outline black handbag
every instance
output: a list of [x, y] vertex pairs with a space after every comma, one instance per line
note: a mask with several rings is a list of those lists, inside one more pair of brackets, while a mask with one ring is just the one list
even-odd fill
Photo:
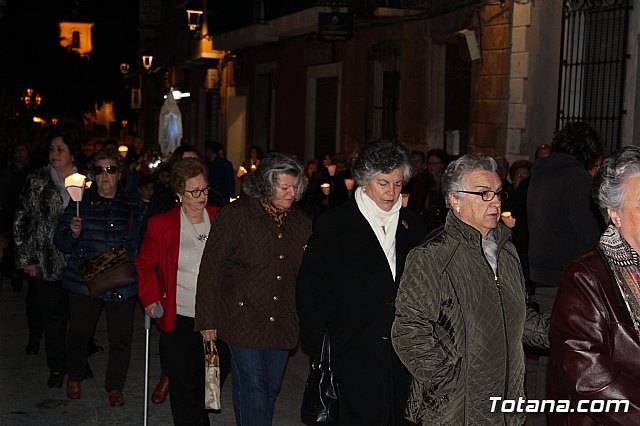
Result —
[[311, 365], [309, 375], [305, 387], [301, 409], [301, 418], [303, 423], [311, 425], [316, 424], [332, 424], [337, 423], [339, 412], [339, 395], [338, 384], [334, 373], [331, 368], [330, 334], [328, 327], [324, 334], [322, 348]]

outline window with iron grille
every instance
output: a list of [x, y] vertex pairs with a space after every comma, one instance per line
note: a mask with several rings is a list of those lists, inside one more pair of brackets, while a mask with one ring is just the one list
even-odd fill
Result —
[[628, 23], [632, 0], [563, 0], [562, 46], [560, 68], [560, 88], [558, 100], [557, 129], [562, 128], [566, 123], [574, 121], [584, 121], [599, 131], [606, 149], [609, 153], [620, 147], [621, 128], [624, 112], [623, 100], [627, 50]]
[[394, 139], [397, 135], [397, 116], [399, 92], [399, 52], [392, 42], [382, 42], [370, 48], [368, 56], [368, 97], [367, 120], [367, 141], [382, 139]]

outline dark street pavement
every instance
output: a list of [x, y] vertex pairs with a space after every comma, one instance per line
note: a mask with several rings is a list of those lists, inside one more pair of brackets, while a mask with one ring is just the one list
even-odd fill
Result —
[[[96, 378], [83, 381], [81, 400], [68, 400], [65, 394], [66, 377], [64, 387], [51, 389], [46, 386], [48, 375], [43, 344], [38, 355], [25, 355], [24, 348], [27, 342], [27, 329], [24, 308], [24, 301], [26, 294], [26, 282], [21, 293], [12, 293], [8, 279], [4, 278], [0, 287], [0, 425], [40, 426], [77, 425], [142, 425], [144, 409], [144, 369], [145, 335], [143, 314], [141, 307], [136, 313], [135, 328], [131, 364], [124, 392], [125, 405], [121, 407], [109, 407], [104, 385], [104, 378], [107, 355], [104, 351], [91, 356], [89, 361]], [[308, 358], [298, 350], [290, 358], [284, 378], [283, 387], [277, 401], [273, 425], [300, 425], [299, 409], [307, 372]], [[211, 413], [209, 417], [212, 425], [230, 426], [235, 425], [231, 400], [231, 381], [230, 376], [222, 390], [222, 409], [220, 414]], [[149, 404], [149, 425], [173, 425], [170, 411], [169, 400], [162, 404]], [[152, 328], [150, 348], [150, 393], [159, 377], [158, 341], [156, 329]], [[107, 348], [107, 339], [105, 315], [103, 311], [96, 332], [97, 343]]]

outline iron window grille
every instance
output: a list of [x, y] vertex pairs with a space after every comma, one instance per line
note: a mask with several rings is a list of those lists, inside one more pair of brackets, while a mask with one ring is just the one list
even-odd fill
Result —
[[624, 113], [624, 87], [626, 66], [629, 17], [632, 0], [563, 0], [562, 39], [559, 84], [558, 106], [556, 128], [561, 129], [567, 122], [584, 121], [598, 130], [608, 153], [620, 147], [622, 124]]

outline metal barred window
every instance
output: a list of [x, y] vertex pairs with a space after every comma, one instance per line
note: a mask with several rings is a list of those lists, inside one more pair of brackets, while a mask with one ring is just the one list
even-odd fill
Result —
[[633, 0], [563, 0], [562, 45], [560, 67], [560, 89], [558, 97], [557, 130], [572, 121], [584, 121], [599, 131], [606, 149], [610, 153], [621, 146], [621, 129], [624, 112], [623, 98], [626, 63], [628, 57], [627, 46], [629, 15]]
[[368, 97], [367, 120], [367, 141], [382, 139], [394, 139], [397, 135], [397, 116], [399, 92], [399, 52], [392, 42], [383, 42], [374, 46], [369, 50], [368, 59]]

